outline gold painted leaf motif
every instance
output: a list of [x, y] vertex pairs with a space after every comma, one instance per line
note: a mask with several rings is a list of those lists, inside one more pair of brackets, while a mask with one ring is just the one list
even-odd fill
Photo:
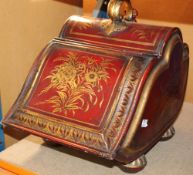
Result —
[[[40, 96], [48, 92], [49, 90], [54, 89], [57, 94], [42, 102], [39, 102], [38, 105], [44, 104], [46, 103], [51, 104], [53, 114], [54, 113], [61, 113], [65, 115], [69, 114], [75, 115], [76, 110], [81, 110], [85, 112], [89, 110], [92, 105], [96, 105], [98, 104], [100, 109], [104, 101], [103, 87], [107, 82], [110, 77], [108, 70], [112, 70], [112, 71], [116, 72], [116, 68], [113, 68], [113, 64], [108, 60], [103, 58], [99, 61], [94, 59], [93, 57], [85, 56], [79, 57], [76, 53], [70, 52], [65, 56], [54, 59], [54, 62], [62, 61], [62, 64], [55, 66], [53, 70], [50, 73], [45, 79], [49, 79], [49, 85], [43, 89], [39, 94]], [[99, 100], [97, 94], [101, 92], [101, 97]]]

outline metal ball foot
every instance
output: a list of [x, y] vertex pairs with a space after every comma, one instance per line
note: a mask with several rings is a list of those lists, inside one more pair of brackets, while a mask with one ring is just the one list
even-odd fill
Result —
[[142, 156], [130, 163], [125, 165], [121, 165], [120, 168], [122, 171], [129, 173], [136, 173], [144, 169], [147, 164], [147, 161], [145, 155], [142, 155]]
[[175, 134], [175, 130], [173, 126], [171, 127], [165, 132], [160, 141], [166, 141], [172, 138]]

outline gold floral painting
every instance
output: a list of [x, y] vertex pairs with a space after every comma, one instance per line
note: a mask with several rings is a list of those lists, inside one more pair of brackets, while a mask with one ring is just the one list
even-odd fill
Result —
[[82, 112], [80, 115], [86, 114], [87, 113], [95, 115], [98, 114], [96, 110], [104, 110], [100, 114], [104, 113], [105, 108], [103, 107], [108, 105], [108, 101], [111, 96], [113, 90], [119, 75], [119, 70], [123, 63], [119, 63], [117, 68], [116, 62], [121, 62], [117, 59], [111, 59], [101, 56], [94, 56], [90, 54], [79, 54], [73, 51], [69, 51], [64, 54], [60, 54], [51, 59], [51, 67], [41, 78], [39, 87], [37, 86], [38, 91], [36, 93], [36, 101], [32, 103], [34, 107], [39, 108], [43, 107], [47, 110], [54, 114], [58, 114], [71, 117], [76, 116], [75, 114]]

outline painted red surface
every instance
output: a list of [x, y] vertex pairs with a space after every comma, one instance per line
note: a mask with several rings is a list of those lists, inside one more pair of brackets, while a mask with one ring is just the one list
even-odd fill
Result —
[[59, 37], [63, 38], [76, 39], [76, 41], [82, 41], [94, 44], [105, 45], [116, 48], [132, 51], [144, 53], [155, 54], [161, 54], [163, 47], [164, 41], [168, 39], [166, 39], [170, 34], [172, 28], [164, 27], [147, 25], [143, 24], [139, 24], [135, 22], [130, 22], [126, 27], [120, 28], [119, 32], [116, 31], [109, 34], [107, 34], [106, 27], [111, 25], [111, 19], [103, 20], [97, 19], [93, 20], [92, 18], [87, 18], [76, 16], [72, 16], [62, 30]]
[[[95, 127], [102, 127], [102, 123], [104, 123], [106, 117], [110, 111], [113, 102], [121, 80], [125, 67], [127, 60], [120, 58], [103, 56], [91, 53], [71, 50], [65, 49], [60, 48], [55, 50], [47, 57], [40, 74], [36, 82], [35, 88], [34, 88], [31, 96], [28, 102], [27, 107], [33, 110], [50, 116], [62, 118], [66, 120], [82, 123], [84, 125], [89, 125]], [[66, 114], [62, 111], [53, 112], [54, 108], [53, 105], [45, 101], [57, 95], [58, 89], [55, 87], [50, 89], [46, 92], [42, 94], [41, 93], [42, 90], [49, 86], [51, 81], [48, 77], [57, 66], [60, 66], [65, 62], [61, 60], [56, 61], [56, 59], [61, 58], [61, 57], [65, 59], [70, 52], [78, 56], [78, 61], [89, 66], [87, 63], [88, 62], [87, 57], [92, 58], [96, 62], [96, 66], [101, 63], [104, 59], [110, 62], [109, 66], [106, 70], [108, 77], [106, 82], [101, 80], [99, 85], [103, 87], [103, 91], [99, 92], [97, 87], [93, 87], [93, 91], [94, 90], [97, 97], [97, 101], [95, 105], [95, 96], [91, 104], [89, 95], [83, 93], [83, 99], [85, 103], [88, 102], [89, 106], [89, 110], [85, 112], [85, 110], [81, 109], [75, 110], [74, 115], [70, 110]], [[81, 102], [79, 101], [77, 106], [81, 106]], [[102, 104], [100, 108], [100, 103]], [[83, 108], [85, 109], [85, 105]]]

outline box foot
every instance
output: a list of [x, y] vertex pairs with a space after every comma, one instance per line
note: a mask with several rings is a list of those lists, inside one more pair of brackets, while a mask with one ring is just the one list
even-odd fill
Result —
[[165, 132], [160, 141], [166, 141], [172, 138], [175, 134], [175, 130], [173, 126], [171, 127]]
[[124, 172], [131, 173], [136, 173], [144, 169], [147, 164], [147, 161], [145, 155], [142, 155], [142, 156], [132, 162], [131, 162], [128, 164], [124, 165], [120, 165], [120, 169], [124, 171]]

